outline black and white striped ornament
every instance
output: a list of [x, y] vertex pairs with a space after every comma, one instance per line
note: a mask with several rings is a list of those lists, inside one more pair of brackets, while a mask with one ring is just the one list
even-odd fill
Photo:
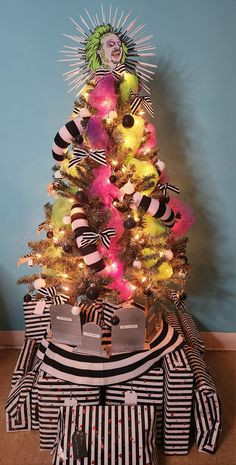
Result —
[[89, 244], [85, 246], [82, 246], [82, 242], [84, 233], [90, 233], [91, 231], [88, 222], [87, 217], [84, 210], [79, 203], [75, 203], [72, 207], [71, 212], [71, 222], [72, 228], [74, 232], [76, 243], [80, 251], [86, 265], [92, 270], [96, 272], [102, 271], [105, 267], [105, 263], [101, 255], [98, 251], [95, 243]]
[[175, 214], [173, 210], [164, 202], [159, 200], [148, 197], [139, 193], [135, 193], [133, 196], [133, 200], [132, 205], [135, 208], [139, 208], [148, 213], [153, 217], [162, 221], [164, 225], [170, 228], [174, 226], [175, 222]]
[[84, 111], [80, 113], [80, 116], [74, 120], [70, 121], [63, 126], [55, 136], [54, 141], [52, 148], [52, 154], [54, 159], [59, 162], [63, 161], [65, 157], [65, 151], [70, 144], [79, 136], [85, 131], [84, 124], [84, 120], [91, 116], [89, 110], [83, 109]]

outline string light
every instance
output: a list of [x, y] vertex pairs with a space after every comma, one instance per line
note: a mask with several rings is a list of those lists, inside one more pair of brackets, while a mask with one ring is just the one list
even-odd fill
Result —
[[143, 277], [141, 281], [142, 281], [143, 284], [147, 279], [146, 277], [145, 277]]
[[136, 240], [140, 239], [140, 234], [136, 234], [134, 237], [135, 241]]
[[113, 159], [112, 159], [111, 163], [113, 166], [117, 166], [118, 165], [118, 161]]
[[62, 274], [61, 277], [66, 278], [68, 278], [68, 274]]
[[127, 167], [123, 166], [122, 168], [122, 172], [125, 173], [127, 171]]
[[36, 255], [37, 258], [41, 258], [42, 255], [38, 253]]
[[84, 265], [81, 261], [78, 265], [78, 266], [80, 269], [84, 268]]
[[69, 287], [67, 286], [62, 286], [62, 289], [66, 291], [70, 290], [69, 289]]
[[63, 235], [65, 234], [65, 231], [64, 230], [60, 230], [60, 234]]
[[132, 284], [130, 284], [130, 288], [133, 290], [136, 290], [137, 288], [138, 287]]
[[67, 199], [69, 200], [69, 202], [73, 203], [74, 201], [74, 199], [72, 198]]

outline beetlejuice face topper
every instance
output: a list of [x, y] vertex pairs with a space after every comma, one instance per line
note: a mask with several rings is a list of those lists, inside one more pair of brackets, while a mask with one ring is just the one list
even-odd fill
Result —
[[107, 16], [102, 5], [101, 10], [100, 19], [97, 13], [93, 18], [85, 8], [86, 20], [80, 15], [81, 24], [72, 19], [73, 22], [79, 35], [64, 35], [76, 43], [76, 46], [72, 46], [65, 45], [61, 52], [65, 54], [65, 58], [59, 61], [65, 61], [69, 65], [70, 70], [64, 73], [65, 79], [71, 87], [70, 91], [73, 90], [79, 90], [84, 83], [92, 78], [102, 70], [107, 70], [104, 72], [111, 72], [116, 69], [119, 65], [123, 65], [128, 72], [134, 72], [139, 78], [142, 83], [143, 88], [148, 91], [147, 83], [154, 73], [153, 69], [157, 65], [144, 61], [146, 58], [154, 55], [153, 51], [155, 47], [151, 46], [149, 42], [152, 36], [143, 34], [144, 24], [136, 25], [137, 18], [130, 21], [130, 11], [125, 17], [124, 10], [119, 15], [117, 7], [113, 13], [111, 4]]

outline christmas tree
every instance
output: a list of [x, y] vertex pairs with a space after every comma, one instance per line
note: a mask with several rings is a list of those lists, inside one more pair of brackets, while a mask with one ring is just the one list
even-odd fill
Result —
[[89, 304], [97, 299], [106, 300], [115, 305], [126, 302], [134, 298], [152, 298], [160, 309], [171, 301], [178, 307], [184, 306], [186, 295], [184, 290], [189, 268], [186, 252], [186, 233], [193, 221], [191, 210], [178, 198], [179, 188], [170, 184], [165, 164], [159, 157], [159, 149], [155, 127], [148, 119], [155, 117], [148, 84], [154, 73], [155, 65], [146, 61], [155, 52], [150, 42], [151, 36], [143, 34], [143, 25], [137, 26], [135, 21], [129, 22], [129, 15], [107, 19], [102, 7], [102, 21], [91, 17], [87, 11], [89, 26], [84, 19], [80, 25], [73, 21], [79, 35], [66, 36], [76, 44], [64, 46], [62, 61], [69, 63], [69, 71], [65, 72], [65, 79], [77, 94], [73, 112], [69, 120], [56, 134], [51, 152], [56, 163], [53, 168], [53, 180], [47, 187], [53, 201], [44, 206], [45, 217], [38, 227], [38, 233], [46, 236], [40, 240], [29, 242], [30, 253], [20, 258], [18, 264], [27, 262], [29, 266], [40, 266], [40, 271], [21, 278], [18, 282], [28, 284], [29, 292], [24, 299], [30, 301], [32, 292], [53, 298], [55, 304], [70, 303], [74, 308], [75, 315], [80, 301]]

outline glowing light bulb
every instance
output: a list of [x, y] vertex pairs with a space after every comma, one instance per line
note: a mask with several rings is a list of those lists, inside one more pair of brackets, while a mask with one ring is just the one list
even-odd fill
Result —
[[135, 285], [131, 284], [130, 283], [130, 287], [132, 290], [136, 290], [137, 288]]
[[135, 240], [138, 240], [140, 238], [140, 234], [136, 234], [134, 237]]
[[84, 268], [84, 265], [81, 261], [78, 265], [78, 266], [80, 269]]
[[73, 203], [74, 201], [74, 199], [72, 198], [67, 199], [69, 200], [69, 202]]
[[114, 270], [117, 270], [117, 263], [115, 262], [111, 264], [111, 268]]
[[118, 161], [113, 159], [111, 162], [111, 163], [113, 166], [117, 166], [118, 165]]
[[36, 256], [37, 258], [41, 258], [41, 254], [37, 253]]
[[145, 277], [143, 277], [141, 281], [142, 281], [143, 284], [147, 279], [146, 277]]
[[68, 274], [62, 274], [61, 276], [64, 278], [68, 278]]
[[69, 289], [69, 287], [67, 286], [62, 286], [63, 290], [68, 291]]
[[63, 231], [62, 229], [60, 232], [61, 235], [64, 235], [65, 233], [64, 229]]

